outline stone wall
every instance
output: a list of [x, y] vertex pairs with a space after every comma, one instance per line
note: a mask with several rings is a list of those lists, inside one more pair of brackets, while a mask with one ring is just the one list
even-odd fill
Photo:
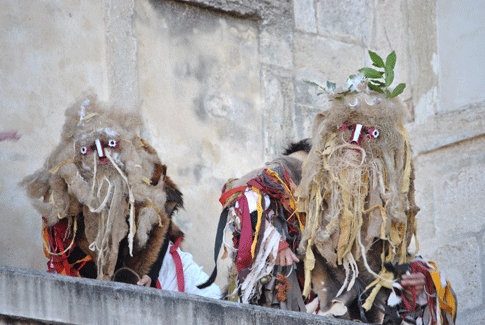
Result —
[[[483, 180], [485, 119], [485, 87], [484, 8], [471, 0], [354, 0], [234, 1], [216, 0], [166, 1], [162, 0], [78, 1], [67, 2], [7, 0], [2, 3], [0, 38], [2, 53], [0, 64], [1, 132], [17, 130], [21, 139], [0, 141], [0, 213], [4, 227], [0, 230], [0, 264], [37, 270], [46, 269], [40, 234], [41, 220], [17, 185], [22, 178], [38, 169], [59, 140], [65, 109], [87, 89], [94, 89], [101, 99], [115, 103], [122, 110], [138, 110], [146, 122], [142, 134], [157, 150], [168, 169], [168, 174], [184, 193], [185, 209], [177, 214], [176, 221], [188, 235], [183, 246], [207, 272], [213, 267], [212, 248], [216, 225], [221, 208], [218, 199], [222, 186], [229, 177], [237, 177], [277, 156], [289, 141], [309, 137], [313, 116], [329, 104], [304, 79], [322, 84], [329, 80], [341, 84], [360, 67], [369, 65], [368, 48], [384, 56], [393, 50], [397, 52], [396, 83], [406, 82], [407, 86], [401, 97], [409, 109], [408, 130], [414, 150], [417, 202], [420, 207], [418, 237], [420, 252], [437, 263], [457, 291], [459, 302], [459, 323], [483, 323], [485, 319], [484, 213], [485, 209]], [[225, 283], [222, 275], [217, 283]]]
[[0, 266], [0, 324], [30, 325], [37, 324], [97, 324], [101, 325], [130, 324], [167, 324], [204, 325], [225, 324], [246, 325], [287, 324], [354, 325], [359, 323], [297, 312], [292, 312], [213, 299], [190, 294], [147, 288], [121, 283], [87, 279], [80, 279], [43, 272]]

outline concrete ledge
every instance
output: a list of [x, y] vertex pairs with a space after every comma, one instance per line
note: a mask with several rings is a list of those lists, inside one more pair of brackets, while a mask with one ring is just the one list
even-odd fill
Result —
[[139, 287], [133, 285], [57, 275], [37, 271], [0, 266], [0, 324], [178, 324], [182, 325], [197, 324], [310, 324], [341, 325], [363, 324], [301, 313], [292, 312], [211, 299], [189, 294]]

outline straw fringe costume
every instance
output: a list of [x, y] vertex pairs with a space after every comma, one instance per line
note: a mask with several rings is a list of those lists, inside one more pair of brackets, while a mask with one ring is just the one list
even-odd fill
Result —
[[[419, 210], [414, 201], [414, 174], [411, 159], [411, 149], [406, 131], [403, 127], [405, 112], [403, 105], [398, 100], [370, 90], [367, 86], [368, 80], [361, 75], [352, 79], [348, 88], [330, 93], [331, 108], [315, 117], [312, 140], [312, 148], [303, 165], [301, 182], [297, 190], [299, 212], [306, 215], [306, 223], [299, 249], [304, 261], [305, 283], [303, 293], [307, 298], [313, 290], [319, 297], [308, 307], [308, 311], [324, 315], [384, 324], [401, 324], [402, 319], [416, 319], [424, 316], [417, 314], [416, 299], [399, 313], [396, 311], [405, 298], [395, 300], [389, 304], [387, 300], [392, 290], [398, 291], [396, 284], [399, 280], [394, 267], [400, 265], [429, 273], [437, 270], [428, 263], [418, 266], [415, 257], [408, 254], [408, 247], [412, 238], [416, 236], [416, 215]], [[444, 294], [441, 302], [431, 300], [425, 320], [432, 324], [441, 324], [435, 321], [445, 309], [453, 317], [443, 316], [451, 324], [457, 308], [452, 294]], [[435, 292], [431, 281], [428, 293]], [[446, 291], [450, 293], [450, 285], [445, 282]], [[435, 285], [442, 286], [437, 277]]]

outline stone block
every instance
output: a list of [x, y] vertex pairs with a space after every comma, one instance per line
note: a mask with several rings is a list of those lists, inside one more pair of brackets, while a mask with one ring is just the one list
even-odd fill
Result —
[[98, 324], [102, 325], [119, 324], [195, 324], [199, 325], [228, 324], [248, 325], [279, 324], [283, 325], [296, 324], [346, 325], [363, 324], [350, 321], [341, 320], [299, 312], [293, 312], [208, 298], [190, 294], [143, 287], [121, 283], [78, 278], [0, 266], [0, 323], [16, 324]]
[[485, 190], [482, 185], [485, 180], [483, 172], [485, 165], [485, 156], [482, 151], [484, 139], [478, 138], [426, 154], [422, 154], [415, 159], [416, 175], [416, 190], [418, 198], [418, 205], [429, 206], [434, 206], [433, 210], [423, 210], [418, 215], [418, 220], [424, 218], [430, 218], [434, 220], [435, 234], [425, 232], [424, 236], [435, 236], [442, 242], [470, 232], [475, 233], [485, 226], [485, 220], [483, 216], [485, 205], [482, 199], [485, 194]]
[[471, 310], [465, 310], [459, 309], [457, 315], [456, 324], [485, 324], [485, 305], [484, 307], [483, 304], [479, 307], [475, 308]]
[[451, 169], [450, 172], [441, 175], [441, 179], [437, 183], [436, 200], [441, 203], [437, 205], [436, 214], [436, 224], [438, 231], [451, 238], [459, 234], [470, 232], [475, 232], [485, 226], [485, 217], [484, 219], [485, 203], [482, 198], [485, 197], [485, 187], [482, 186], [485, 182], [485, 175], [483, 171], [485, 164], [479, 164], [470, 166], [465, 163], [458, 168]]
[[404, 62], [408, 70], [408, 79], [405, 81], [409, 84], [408, 86], [412, 91], [412, 102], [415, 108], [416, 116], [416, 121], [424, 121], [438, 112], [438, 75], [440, 71], [438, 57], [439, 57], [437, 40], [436, 11], [437, 2], [423, 0], [403, 1], [403, 8], [406, 12], [406, 18], [405, 22], [407, 26], [408, 52]]
[[437, 248], [432, 255], [424, 257], [435, 262], [440, 272], [451, 284], [458, 298], [458, 302], [459, 310], [465, 310], [477, 307], [483, 304], [482, 280], [483, 276], [482, 271], [483, 263], [480, 259], [480, 250], [479, 245], [483, 245], [483, 243], [479, 243], [475, 237], [469, 237], [441, 247]]
[[277, 21], [276, 25], [269, 23], [265, 25], [261, 25], [260, 35], [259, 33], [260, 50], [259, 55], [262, 63], [287, 69], [291, 69], [293, 66], [293, 55], [292, 51], [293, 47], [293, 39], [292, 26], [287, 22]]
[[136, 3], [134, 22], [137, 38], [138, 75], [140, 86], [140, 96], [143, 100], [142, 107], [151, 144], [157, 149], [163, 162], [168, 166], [168, 174], [184, 194], [185, 209], [176, 214], [175, 219], [186, 233], [187, 241], [183, 247], [193, 254], [196, 261], [209, 273], [213, 266], [213, 241], [221, 208], [218, 199], [223, 185], [230, 177], [238, 177], [263, 164], [262, 143], [263, 120], [260, 105], [260, 67], [258, 51], [258, 30], [255, 21], [226, 16], [219, 13], [180, 3], [167, 1], [140, 1]]
[[315, 83], [323, 87], [325, 87], [327, 81], [322, 72], [318, 73], [313, 70], [306, 68], [304, 68], [297, 71], [294, 82], [295, 86], [295, 101], [300, 105], [308, 106], [320, 110], [329, 109], [330, 103], [327, 96], [322, 88], [312, 85], [308, 84], [307, 81]]
[[363, 58], [369, 54], [364, 52], [361, 46], [349, 43], [339, 41], [329, 38], [306, 34], [295, 33], [294, 44], [294, 66], [296, 70], [313, 70], [320, 74], [325, 81], [335, 82], [339, 86], [345, 83], [349, 75], [357, 73], [359, 69], [363, 66]]
[[444, 3], [437, 2], [437, 28], [440, 72], [439, 77], [440, 90], [439, 95], [439, 112], [447, 112], [460, 109], [468, 104], [485, 101], [485, 94], [483, 90], [485, 86], [485, 80], [483, 76], [485, 72], [485, 48], [482, 41], [485, 37], [485, 30], [483, 26], [483, 17], [485, 13], [485, 7], [472, 0], [455, 0]]
[[295, 141], [295, 125], [294, 127], [295, 115], [294, 105], [295, 99], [293, 81], [291, 77], [277, 71], [273, 71], [270, 67], [265, 66], [262, 71], [262, 92], [264, 95], [262, 103], [265, 129], [264, 134], [265, 161], [268, 161], [281, 155], [283, 149], [287, 147], [290, 141]]
[[414, 153], [416, 156], [424, 152], [431, 151], [470, 139], [479, 137], [485, 133], [485, 102], [468, 105], [466, 109], [435, 115], [430, 110], [429, 114], [434, 116], [423, 116], [423, 112], [419, 113], [421, 117], [416, 118], [416, 123], [407, 125], [408, 130]]
[[295, 27], [297, 29], [307, 33], [317, 33], [316, 20], [316, 16], [314, 4], [314, 0], [293, 0], [294, 15]]
[[341, 1], [329, 0], [316, 0], [317, 20], [317, 25], [319, 34], [326, 35], [330, 35], [351, 38], [349, 40], [361, 42], [363, 38], [369, 40], [372, 26], [373, 13], [370, 1], [364, 0], [345, 0]]

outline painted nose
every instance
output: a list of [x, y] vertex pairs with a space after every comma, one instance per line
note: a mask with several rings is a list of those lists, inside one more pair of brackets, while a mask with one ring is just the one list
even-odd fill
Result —
[[350, 142], [352, 144], [359, 144], [359, 140], [361, 135], [362, 128], [362, 124], [356, 124], [354, 130], [353, 135], [352, 133], [352, 138]]
[[99, 158], [104, 158], [105, 156], [104, 148], [101, 141], [98, 139], [96, 139], [95, 142], [96, 147]]

